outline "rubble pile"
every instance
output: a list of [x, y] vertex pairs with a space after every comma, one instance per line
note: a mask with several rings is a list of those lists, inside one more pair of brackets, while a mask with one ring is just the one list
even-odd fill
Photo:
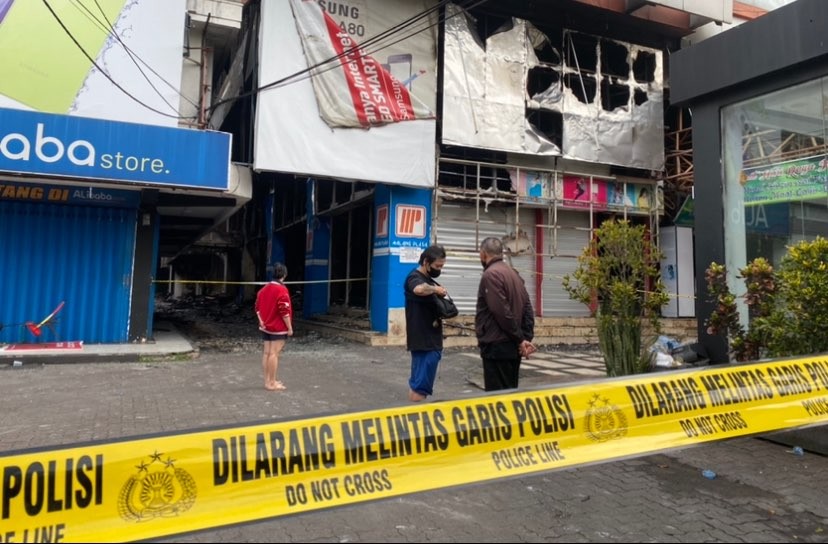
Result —
[[175, 299], [156, 299], [155, 323], [167, 322], [171, 324], [200, 350], [211, 350], [225, 352], [252, 351], [261, 349], [261, 340], [258, 331], [252, 302], [239, 304], [235, 301], [235, 297], [213, 296], [205, 295], [199, 296], [189, 295]]
[[[239, 303], [234, 296], [188, 295], [177, 299], [157, 297], [154, 317], [157, 328], [168, 322], [188, 339], [199, 351], [210, 351], [226, 353], [255, 352], [261, 351], [262, 342], [255, 315], [253, 301]], [[303, 331], [301, 326], [296, 326], [294, 336], [290, 339], [291, 349], [312, 349], [322, 343], [326, 347], [348, 342], [340, 338], [327, 338], [323, 340], [316, 331]]]

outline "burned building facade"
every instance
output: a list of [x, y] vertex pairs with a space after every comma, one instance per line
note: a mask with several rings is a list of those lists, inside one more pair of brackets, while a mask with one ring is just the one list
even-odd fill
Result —
[[666, 84], [666, 59], [699, 22], [729, 20], [730, 12], [722, 3], [722, 15], [654, 6], [615, 8], [588, 1], [564, 0], [540, 4], [529, 1], [450, 2], [391, 0], [382, 1], [291, 2], [249, 2], [245, 9], [258, 53], [255, 77], [246, 85], [257, 92], [251, 152], [262, 202], [261, 275], [277, 260], [287, 264], [307, 318], [346, 309], [365, 312], [370, 329], [396, 338], [404, 332], [402, 281], [428, 243], [444, 244], [449, 255], [441, 279], [465, 315], [473, 313], [479, 273], [477, 250], [483, 238], [495, 235], [505, 241], [510, 262], [524, 278], [539, 317], [588, 316], [589, 309], [568, 298], [561, 285], [562, 276], [573, 271], [595, 228], [606, 218], [621, 217], [644, 225], [656, 237], [664, 210]]

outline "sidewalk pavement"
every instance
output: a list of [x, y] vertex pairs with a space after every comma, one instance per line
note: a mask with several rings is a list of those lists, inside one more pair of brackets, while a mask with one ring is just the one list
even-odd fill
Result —
[[[173, 542], [828, 542], [828, 506], [823, 497], [828, 483], [828, 458], [816, 454], [793, 455], [787, 446], [754, 438], [739, 438], [646, 456], [432, 491], [163, 539]], [[280, 361], [279, 376], [288, 389], [278, 393], [263, 389], [259, 342], [231, 353], [199, 348], [171, 330], [160, 332], [154, 345], [103, 347], [84, 346], [85, 363], [56, 364], [70, 359], [44, 353], [24, 358], [22, 366], [0, 365], [0, 452], [231, 426], [406, 405], [409, 354], [399, 347], [372, 347], [336, 339], [306, 338], [289, 342]], [[521, 368], [521, 390], [584, 383], [604, 375], [596, 353], [560, 352], [535, 356]], [[481, 362], [475, 350], [446, 349], [431, 402], [481, 397]], [[705, 468], [718, 474], [713, 481], [701, 476]], [[116, 362], [130, 356], [134, 362]]]
[[[26, 349], [18, 351], [6, 351], [0, 347], [0, 364], [13, 364], [15, 360], [23, 364], [44, 363], [53, 364], [66, 363], [119, 362], [134, 362], [173, 358], [198, 357], [198, 348], [169, 322], [158, 322], [154, 330], [155, 341], [144, 343], [108, 344], [84, 344], [81, 349], [38, 349], [33, 345], [26, 345]], [[527, 372], [535, 371], [539, 374], [554, 377], [574, 379], [605, 376], [603, 359], [598, 351], [586, 348], [582, 351], [572, 350], [539, 351], [530, 359], [523, 362], [522, 366]], [[472, 349], [463, 353], [473, 359], [479, 359], [478, 350]]]
[[[0, 347], [0, 364], [14, 364], [15, 360], [23, 364], [42, 363], [56, 364], [61, 363], [118, 362], [135, 362], [148, 359], [197, 355], [197, 351], [193, 344], [182, 335], [175, 327], [168, 323], [161, 322], [155, 325], [155, 341], [144, 343], [107, 344], [84, 344], [81, 349], [65, 349], [65, 347], [40, 349], [31, 344], [25, 345], [26, 349], [9, 351]], [[75, 342], [59, 342], [56, 344], [78, 344]]]

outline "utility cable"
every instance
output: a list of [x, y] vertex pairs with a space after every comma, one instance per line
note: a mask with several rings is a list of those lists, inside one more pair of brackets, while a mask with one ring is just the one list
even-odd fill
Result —
[[[314, 76], [339, 67], [335, 62], [343, 58], [356, 54], [358, 59], [370, 55], [407, 39], [437, 25], [456, 14], [449, 17], [438, 18], [437, 22], [428, 24], [424, 27], [416, 29], [411, 33], [389, 43], [381, 43], [426, 18], [446, 5], [451, 0], [441, 0], [438, 4], [411, 17], [370, 38], [361, 44], [350, 48], [341, 53], [314, 65], [290, 75], [247, 92], [217, 102], [208, 107], [206, 111], [211, 111], [223, 104], [251, 96], [268, 89], [282, 87]], [[56, 13], [47, 0], [42, 0], [52, 16], [75, 45], [94, 66], [115, 86], [135, 102], [154, 112], [166, 117], [182, 120], [191, 120], [196, 118], [165, 113], [145, 103], [128, 91], [111, 77], [89, 54], [78, 41]], [[469, 4], [460, 7], [464, 10], [471, 9], [484, 3], [489, 0], [472, 0]], [[147, 63], [142, 60], [145, 65], [158, 75]], [[131, 53], [123, 42], [118, 38], [119, 42]], [[367, 50], [371, 45], [378, 45], [378, 47]], [[89, 10], [81, 3], [82, 8]], [[168, 106], [173, 107], [165, 99]], [[96, 0], [99, 9], [102, 9]]]
[[[351, 57], [353, 53], [357, 53], [356, 57], [361, 58], [375, 53], [431, 28], [446, 19], [439, 20], [435, 23], [430, 23], [426, 20], [427, 26], [420, 28], [416, 28], [414, 32], [389, 43], [380, 44], [388, 38], [394, 37], [404, 29], [417, 23], [450, 2], [450, 0], [441, 0], [436, 6], [420, 13], [366, 40], [360, 44], [352, 47], [336, 55], [307, 68], [274, 82], [261, 86], [258, 90], [264, 90], [303, 80], [331, 69], [337, 69], [340, 65], [335, 62], [344, 58]], [[487, 0], [477, 0], [476, 6]], [[331, 65], [324, 69], [317, 70], [327, 65]], [[298, 80], [299, 76], [306, 76]], [[374, 44], [379, 47], [373, 48]]]
[[[356, 53], [357, 58], [368, 56], [431, 28], [463, 12], [459, 10], [457, 14], [442, 18], [438, 18], [437, 22], [432, 23], [390, 43], [386, 43], [366, 52], [366, 46], [375, 45], [397, 33], [400, 29], [411, 25], [447, 4], [451, 0], [441, 0], [438, 5], [422, 12], [410, 18], [367, 40], [361, 44], [350, 48], [337, 55], [331, 57], [314, 65], [252, 90], [219, 101], [207, 108], [209, 112], [223, 104], [252, 96], [269, 89], [281, 87], [301, 81], [339, 67], [335, 62]], [[468, 5], [461, 6], [462, 10], [468, 10], [487, 2], [489, 0], [472, 0]]]
[[159, 110], [145, 103], [128, 91], [121, 85], [117, 82], [107, 73], [97, 63], [76, 39], [57, 14], [47, 0], [42, 0], [45, 5], [55, 20], [75, 45], [94, 66], [117, 88], [134, 101], [147, 109], [165, 117], [181, 120], [191, 120], [196, 118], [177, 115], [173, 115]]
[[96, 6], [102, 18], [98, 18], [82, 0], [70, 0], [73, 5], [88, 19], [108, 36], [113, 36], [119, 43], [148, 84], [155, 92], [172, 110], [177, 112], [178, 108], [169, 102], [144, 71], [139, 64], [139, 61], [153, 74], [183, 99], [193, 106], [197, 108], [199, 105], [192, 101], [177, 88], [168, 81], [160, 74], [147, 62], [127, 45], [116, 31], [114, 21], [110, 21], [98, 0], [94, 0]]

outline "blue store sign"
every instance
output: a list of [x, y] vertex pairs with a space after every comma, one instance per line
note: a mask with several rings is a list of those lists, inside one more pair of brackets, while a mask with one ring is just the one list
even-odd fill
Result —
[[229, 178], [231, 135], [226, 133], [154, 126], [0, 108], [0, 171], [90, 179], [136, 182], [147, 184], [205, 189], [227, 190]]

